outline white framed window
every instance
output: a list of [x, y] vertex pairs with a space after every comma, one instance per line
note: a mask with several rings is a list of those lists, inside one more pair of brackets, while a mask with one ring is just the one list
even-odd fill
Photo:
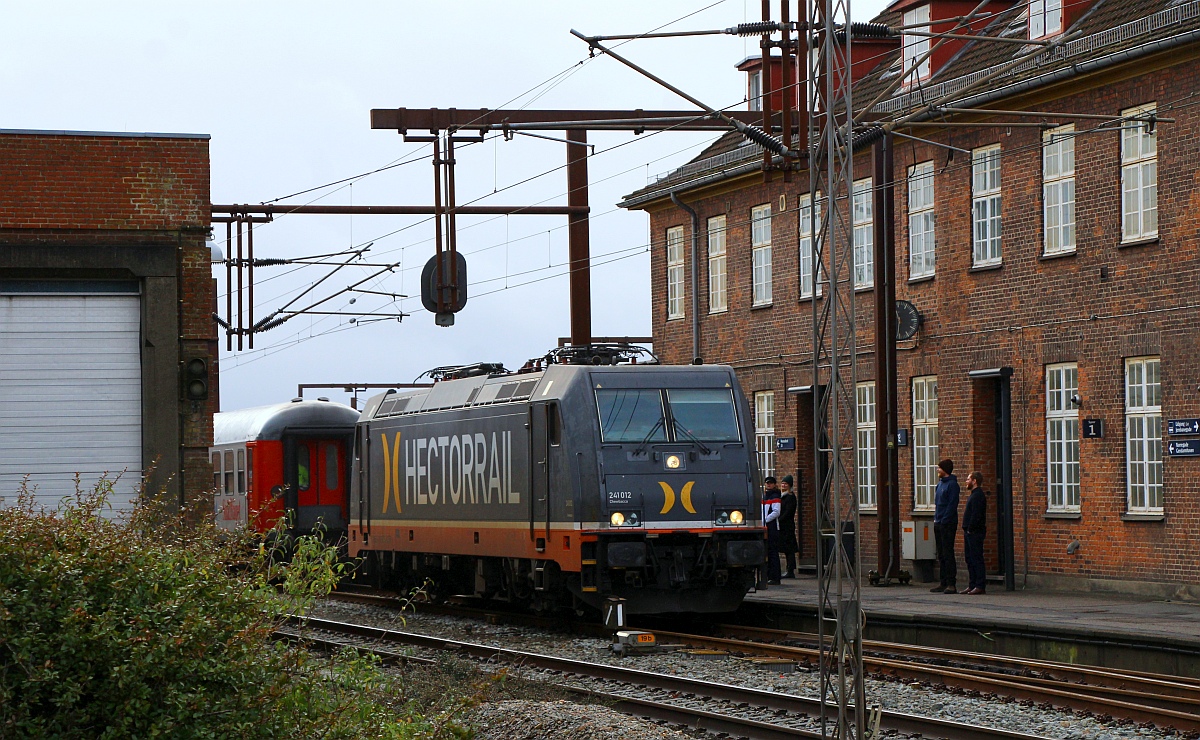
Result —
[[668, 228], [666, 232], [667, 272], [667, 287], [668, 319], [679, 319], [685, 317], [684, 304], [684, 231], [683, 226]]
[[1063, 25], [1062, 0], [1030, 0], [1028, 21], [1029, 39], [1036, 39], [1057, 34], [1062, 31]]
[[[909, 87], [929, 78], [931, 74], [931, 60], [926, 56], [930, 49], [930, 37], [913, 35], [906, 33], [902, 35], [904, 84]], [[930, 5], [924, 5], [904, 13], [903, 18], [903, 25], [917, 31], [928, 33], [930, 29]]]
[[752, 283], [752, 300], [754, 306], [768, 305], [772, 303], [772, 258], [771, 235], [771, 206], [767, 204], [751, 208], [751, 239], [753, 266]]
[[1128, 358], [1125, 363], [1127, 467], [1127, 510], [1131, 513], [1161, 513], [1163, 509], [1162, 425], [1160, 361], [1158, 357]]
[[973, 233], [973, 267], [1001, 264], [1001, 152], [1000, 145], [992, 145], [972, 150], [972, 211]]
[[856, 431], [858, 452], [857, 457], [856, 481], [859, 509], [877, 509], [876, 448], [876, 387], [874, 382], [858, 383], [856, 389]]
[[914, 458], [914, 510], [933, 510], [935, 505], [934, 495], [938, 481], [937, 471], [938, 455], [938, 387], [937, 376], [921, 376], [913, 379], [913, 437], [912, 441]]
[[748, 111], [762, 111], [762, 83], [763, 77], [762, 70], [760, 69], [749, 73], [747, 94], [748, 106]]
[[873, 214], [873, 190], [871, 177], [853, 182], [852, 200], [854, 279], [854, 288], [864, 288], [873, 286], [874, 269]]
[[774, 391], [761, 391], [754, 394], [755, 414], [756, 447], [758, 463], [763, 476], [773, 476], [775, 472]]
[[[813, 269], [816, 239], [821, 229], [820, 193], [816, 197], [817, 203], [814, 210], [812, 195], [807, 194], [799, 196], [798, 201], [799, 280], [800, 286], [799, 294], [801, 298], [810, 298], [814, 296], [814, 276]], [[818, 273], [815, 294], [819, 296], [822, 292], [820, 283], [823, 277], [823, 265], [818, 265]]]
[[224, 494], [223, 483], [222, 456], [219, 450], [211, 453], [211, 462], [213, 470], [213, 490], [216, 495], [220, 495]]
[[708, 250], [709, 304], [709, 313], [717, 313], [726, 311], [728, 307], [726, 257], [726, 219], [724, 215], [709, 218], [707, 222]]
[[1043, 169], [1043, 223], [1044, 253], [1048, 255], [1074, 252], [1076, 247], [1075, 224], [1075, 188], [1074, 125], [1066, 125], [1043, 133], [1042, 159]]
[[914, 164], [908, 171], [909, 278], [929, 277], [935, 274], [934, 184], [934, 168], [933, 161]]
[[[1122, 209], [1122, 241], [1126, 242], [1155, 237], [1158, 233], [1157, 210], [1157, 156], [1156, 129], [1144, 120], [1124, 120], [1122, 127], [1121, 149]], [[1143, 117], [1155, 114], [1156, 107], [1153, 103], [1122, 111], [1122, 118]]]
[[1078, 389], [1078, 369], [1076, 363], [1060, 363], [1046, 366], [1047, 473], [1048, 496], [1047, 509], [1052, 512], [1078, 512], [1080, 508], [1080, 461], [1079, 407], [1076, 402]]

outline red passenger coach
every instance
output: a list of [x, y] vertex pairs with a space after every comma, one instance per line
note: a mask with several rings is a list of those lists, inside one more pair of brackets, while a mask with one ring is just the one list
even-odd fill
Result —
[[306, 401], [296, 398], [292, 402], [216, 414], [214, 418], [214, 445], [211, 449], [214, 480], [214, 509], [217, 526], [228, 529], [250, 526], [257, 532], [266, 532], [276, 525], [285, 512], [291, 513], [293, 535], [310, 534], [320, 523], [333, 541], [344, 535], [347, 527], [350, 462], [348, 455], [359, 413], [350, 407], [326, 400]]

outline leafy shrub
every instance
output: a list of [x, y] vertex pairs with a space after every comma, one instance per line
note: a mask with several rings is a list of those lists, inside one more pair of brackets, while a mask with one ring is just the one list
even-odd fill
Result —
[[271, 637], [279, 623], [334, 587], [346, 567], [332, 549], [309, 537], [295, 543], [294, 556], [284, 563], [261, 544], [177, 517], [151, 500], [123, 520], [104, 517], [112, 484], [102, 480], [93, 490], [81, 492], [55, 512], [39, 510], [25, 491], [14, 508], [0, 509], [0, 737], [113, 738], [466, 738], [470, 733], [458, 724], [453, 708], [428, 717], [372, 659], [347, 652], [328, 659]]

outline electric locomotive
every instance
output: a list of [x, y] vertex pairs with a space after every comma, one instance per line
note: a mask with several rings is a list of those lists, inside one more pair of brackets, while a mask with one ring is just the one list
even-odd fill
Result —
[[270, 530], [287, 514], [290, 534], [301, 535], [319, 531], [332, 543], [344, 538], [347, 526], [350, 461], [348, 453], [359, 413], [350, 407], [323, 399], [308, 402], [296, 397], [292, 402], [219, 413], [214, 416], [214, 445], [211, 450], [214, 479], [214, 515], [217, 526], [228, 529], [251, 526], [260, 534]]
[[748, 405], [731, 368], [725, 366], [587, 365], [553, 364], [527, 372], [483, 374], [439, 381], [431, 388], [381, 394], [368, 401], [355, 431], [349, 531], [349, 554], [363, 557], [382, 585], [405, 587], [429, 583], [444, 594], [467, 594], [507, 600], [536, 609], [599, 607], [610, 597], [625, 599], [626, 613], [723, 612], [735, 610], [754, 583], [765, 552], [753, 431]]

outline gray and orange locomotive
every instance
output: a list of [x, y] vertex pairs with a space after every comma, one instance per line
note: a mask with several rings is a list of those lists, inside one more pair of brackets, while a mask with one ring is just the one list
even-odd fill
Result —
[[474, 594], [539, 609], [601, 607], [607, 597], [624, 598], [627, 613], [734, 611], [754, 582], [765, 555], [753, 430], [747, 403], [730, 368], [722, 366], [586, 365], [554, 364], [513, 375], [478, 367], [424, 389], [381, 394], [369, 400], [355, 430], [349, 533], [350, 555], [365, 556], [368, 570], [384, 585], [404, 588], [430, 581], [441, 594]]

